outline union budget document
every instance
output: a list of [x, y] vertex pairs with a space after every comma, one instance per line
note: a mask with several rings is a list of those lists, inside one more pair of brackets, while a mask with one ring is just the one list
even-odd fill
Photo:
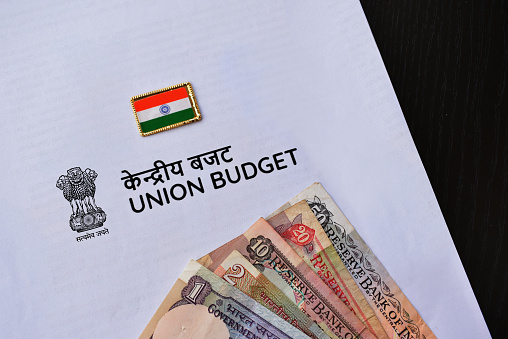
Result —
[[[356, 1], [326, 1], [317, 5], [306, 2], [290, 3], [167, 1], [89, 1], [76, 3], [57, 0], [0, 3], [0, 95], [2, 105], [0, 217], [2, 221], [0, 297], [2, 301], [0, 336], [52, 338], [138, 337], [189, 260], [198, 258], [244, 232], [256, 220], [274, 210], [314, 182], [321, 182], [438, 338], [486, 338], [490, 336], [417, 153], [360, 4]], [[203, 120], [143, 138], [139, 135], [130, 97], [190, 81]]]

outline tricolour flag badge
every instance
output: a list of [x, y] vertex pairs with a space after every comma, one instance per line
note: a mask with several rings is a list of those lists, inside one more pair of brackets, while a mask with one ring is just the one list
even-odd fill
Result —
[[146, 136], [197, 121], [201, 119], [201, 115], [190, 82], [184, 83], [143, 94], [131, 98], [131, 102], [138, 126], [139, 131], [142, 136]]

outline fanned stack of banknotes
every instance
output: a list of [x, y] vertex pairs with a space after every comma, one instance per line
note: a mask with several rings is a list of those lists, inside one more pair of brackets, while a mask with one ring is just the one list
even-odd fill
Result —
[[266, 218], [261, 218], [242, 234], [198, 260], [189, 263], [139, 338], [180, 338], [269, 338], [399, 338], [404, 339], [431, 338], [435, 336], [371, 250], [320, 184], [316, 182]]

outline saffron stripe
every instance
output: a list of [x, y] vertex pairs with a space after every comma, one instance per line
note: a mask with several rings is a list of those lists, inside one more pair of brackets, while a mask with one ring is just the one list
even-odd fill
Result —
[[181, 122], [194, 118], [194, 112], [192, 108], [190, 108], [178, 112], [140, 123], [141, 128], [144, 133], [147, 133], [163, 127], [164, 127]]
[[134, 101], [134, 107], [137, 112], [164, 104], [174, 101], [182, 99], [188, 97], [187, 91], [185, 87], [181, 87], [176, 89], [161, 93], [155, 94], [145, 98]]

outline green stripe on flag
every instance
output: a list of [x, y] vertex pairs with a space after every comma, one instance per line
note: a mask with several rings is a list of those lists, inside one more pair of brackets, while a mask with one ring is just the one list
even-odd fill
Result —
[[140, 123], [142, 131], [145, 133], [147, 133], [160, 128], [164, 127], [181, 122], [194, 118], [194, 113], [193, 108], [189, 108], [184, 110], [150, 120]]

